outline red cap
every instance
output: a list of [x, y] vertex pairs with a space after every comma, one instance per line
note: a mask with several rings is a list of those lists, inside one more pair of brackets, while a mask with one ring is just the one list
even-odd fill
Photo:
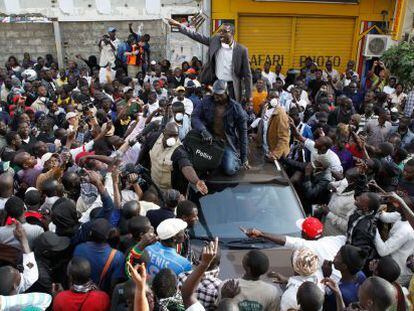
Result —
[[305, 219], [300, 219], [296, 221], [296, 223], [297, 227], [303, 231], [309, 238], [314, 239], [321, 237], [323, 230], [323, 224], [317, 218], [313, 217], [308, 217]]
[[78, 153], [75, 158], [75, 163], [78, 164], [79, 164], [80, 159], [86, 156], [93, 155], [96, 153], [94, 152], [83, 151], [79, 153]]
[[196, 74], [196, 70], [193, 68], [189, 68], [186, 73], [189, 74]]

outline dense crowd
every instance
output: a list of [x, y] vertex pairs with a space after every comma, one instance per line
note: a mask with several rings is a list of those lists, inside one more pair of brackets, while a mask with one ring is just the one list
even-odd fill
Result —
[[[127, 41], [118, 40], [113, 26], [99, 41], [100, 56], [85, 58], [80, 55], [59, 67], [51, 54], [33, 60], [27, 52], [21, 61], [12, 55], [0, 72], [0, 310], [198, 310], [370, 310], [410, 310], [414, 297], [414, 124], [412, 120], [414, 92], [407, 92], [380, 60], [375, 59], [363, 85], [352, 60], [348, 62], [345, 72], [338, 72], [329, 60], [321, 69], [309, 57], [301, 70], [285, 69], [278, 64], [265, 63], [263, 68], [250, 68], [247, 49], [235, 41], [233, 25], [224, 24], [216, 36], [208, 38], [174, 21], [168, 21], [182, 33], [210, 47], [205, 65], [196, 57], [174, 69], [168, 60], [151, 60], [150, 35], [134, 31], [132, 23]], [[220, 279], [220, 237], [207, 242], [199, 254], [191, 245], [191, 230], [198, 222], [198, 206], [186, 198], [189, 192], [208, 196], [207, 176], [212, 172], [233, 176], [257, 164], [248, 161], [252, 149], [261, 151], [263, 161], [283, 166], [309, 217], [296, 221], [303, 237], [283, 236], [253, 228], [241, 229], [249, 241], [265, 240], [292, 250], [290, 276], [268, 270], [272, 264], [264, 251], [254, 249], [247, 251], [241, 262], [244, 274], [229, 280]]]

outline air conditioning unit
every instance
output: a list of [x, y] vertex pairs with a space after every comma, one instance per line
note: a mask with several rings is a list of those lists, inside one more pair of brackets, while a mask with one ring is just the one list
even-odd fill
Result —
[[396, 43], [391, 37], [390, 35], [383, 35], [369, 34], [366, 36], [366, 40], [364, 49], [363, 56], [368, 57], [379, 57], [390, 47]]

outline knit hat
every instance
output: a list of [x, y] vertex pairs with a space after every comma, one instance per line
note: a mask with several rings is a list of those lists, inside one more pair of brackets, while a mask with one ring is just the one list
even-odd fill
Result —
[[367, 257], [367, 256], [366, 252], [362, 249], [358, 247], [351, 245], [347, 244], [347, 245], [342, 246], [340, 250], [340, 254], [343, 262], [347, 267], [350, 272], [350, 273], [355, 274], [363, 268], [365, 264]]
[[292, 258], [292, 262], [293, 270], [297, 273], [302, 276], [309, 276], [316, 272], [319, 266], [319, 257], [311, 250], [307, 248], [301, 248], [293, 252]]

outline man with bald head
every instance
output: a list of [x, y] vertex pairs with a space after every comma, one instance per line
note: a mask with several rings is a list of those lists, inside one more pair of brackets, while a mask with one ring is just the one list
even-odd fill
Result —
[[362, 310], [373, 311], [383, 311], [388, 310], [394, 303], [395, 305], [396, 295], [395, 290], [392, 284], [387, 281], [386, 280], [376, 276], [367, 278], [364, 283], [360, 286], [359, 291], [359, 304]]
[[0, 175], [0, 210], [4, 209], [5, 204], [8, 199], [12, 196], [14, 192], [13, 181], [13, 175], [8, 173], [4, 173]]
[[142, 165], [146, 159], [144, 158], [149, 156], [149, 164], [151, 168], [151, 176], [153, 181], [163, 190], [174, 188], [184, 193], [186, 189], [185, 185], [182, 181], [181, 175], [190, 183], [194, 185], [202, 194], [206, 194], [208, 190], [204, 182], [199, 178], [192, 165], [187, 152], [180, 142], [179, 138], [178, 125], [174, 122], [169, 122], [161, 132], [156, 132], [151, 135], [142, 146], [140, 157], [138, 160]]

